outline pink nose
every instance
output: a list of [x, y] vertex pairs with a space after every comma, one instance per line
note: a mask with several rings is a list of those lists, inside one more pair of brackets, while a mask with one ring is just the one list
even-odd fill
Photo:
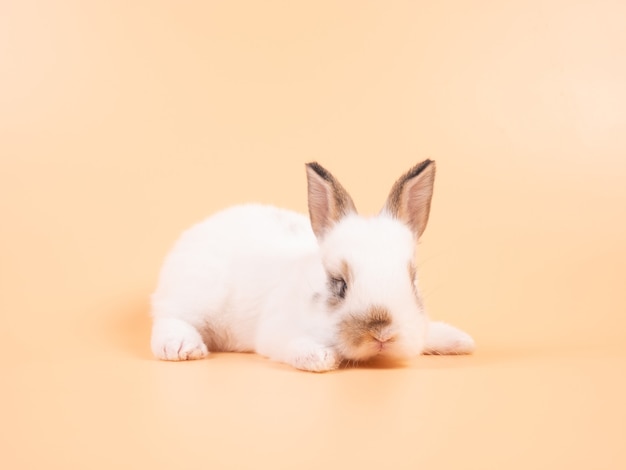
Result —
[[373, 335], [373, 337], [377, 344], [376, 344], [379, 351], [382, 351], [391, 342], [395, 339], [394, 335], [393, 335], [386, 333], [381, 333]]
[[386, 333], [380, 332], [382, 333], [377, 333], [372, 335], [374, 339], [378, 342], [382, 343], [386, 343], [391, 341], [394, 339], [394, 335], [384, 332]]

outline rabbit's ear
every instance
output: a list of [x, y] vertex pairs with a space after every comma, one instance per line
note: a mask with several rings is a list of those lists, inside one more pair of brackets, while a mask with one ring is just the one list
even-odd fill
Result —
[[350, 196], [337, 180], [325, 169], [316, 162], [306, 164], [308, 187], [308, 205], [310, 218], [313, 230], [316, 236], [320, 238], [324, 235], [329, 228], [346, 215], [357, 211]]
[[418, 238], [422, 235], [426, 227], [429, 215], [435, 175], [435, 162], [430, 160], [425, 160], [412, 168], [395, 182], [391, 190], [383, 211], [402, 221], [407, 224]]

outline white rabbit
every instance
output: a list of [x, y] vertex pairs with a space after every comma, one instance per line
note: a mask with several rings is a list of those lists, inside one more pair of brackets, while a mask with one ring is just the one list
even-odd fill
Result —
[[447, 324], [428, 321], [417, 285], [414, 260], [417, 240], [427, 225], [435, 173], [435, 162], [427, 160], [415, 166], [396, 182], [381, 213], [369, 218], [358, 215], [350, 196], [333, 176], [316, 162], [307, 164], [309, 218], [301, 214], [274, 207], [254, 204], [237, 206], [219, 212], [185, 232], [166, 258], [152, 302], [153, 327], [151, 344], [154, 355], [160, 359], [174, 361], [205, 358], [210, 351], [255, 352], [302, 370], [325, 371], [334, 369], [343, 361], [362, 361], [377, 356], [408, 358], [422, 353], [441, 354], [464, 354], [473, 352], [474, 342], [469, 335]]

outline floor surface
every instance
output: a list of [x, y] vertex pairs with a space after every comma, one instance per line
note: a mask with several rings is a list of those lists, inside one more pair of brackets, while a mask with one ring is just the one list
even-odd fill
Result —
[[[23, 0], [0, 4], [0, 468], [4, 470], [57, 469], [545, 469], [624, 470], [626, 466], [626, 64], [624, 58], [626, 3], [612, 0], [411, 1], [235, 1], [225, 2]], [[476, 355], [465, 357], [419, 357], [403, 365], [373, 364], [322, 374], [300, 372], [251, 354], [216, 354], [195, 363], [157, 362], [149, 352], [149, 299], [165, 254], [182, 229], [232, 203], [257, 201], [306, 212], [305, 162], [316, 160], [334, 173], [365, 215], [379, 211], [395, 179], [425, 157], [437, 161], [435, 192], [428, 226], [418, 246], [418, 276], [429, 314], [470, 332], [478, 343]]]
[[[28, 351], [3, 364], [2, 436], [4, 468], [37, 468], [49, 464], [59, 468], [192, 468], [202, 465], [214, 468], [509, 468], [578, 468], [619, 469], [626, 465], [625, 435], [626, 429], [625, 381], [626, 353], [622, 350], [540, 350], [480, 351], [472, 357], [421, 357], [399, 368], [377, 364], [322, 374], [299, 372], [251, 354], [215, 354], [206, 360], [184, 363], [159, 363], [150, 357], [144, 344], [117, 344], [113, 333], [77, 341], [73, 350], [50, 350], [43, 359]], [[137, 337], [145, 336], [145, 331], [135, 331]]]

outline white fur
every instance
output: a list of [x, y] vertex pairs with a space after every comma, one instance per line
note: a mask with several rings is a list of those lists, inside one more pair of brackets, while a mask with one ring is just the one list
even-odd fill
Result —
[[[310, 355], [303, 344], [307, 343], [310, 350], [320, 349], [332, 343], [332, 324], [317, 303], [312, 302], [313, 287], [325, 283], [325, 276], [319, 261], [317, 241], [305, 216], [269, 206], [247, 205], [230, 208], [218, 213], [184, 233], [166, 259], [156, 292], [152, 296], [152, 310], [154, 321], [152, 348], [155, 355], [162, 359], [170, 359], [162, 351], [168, 329], [161, 327], [162, 322], [175, 318], [185, 322], [204, 335], [204, 340], [210, 349], [228, 351], [254, 351], [280, 361], [307, 366], [298, 357]], [[312, 364], [307, 369], [319, 369], [320, 365]], [[310, 345], [312, 337], [318, 342]]]
[[[428, 321], [420, 301], [414, 294], [407, 268], [414, 257], [415, 241], [412, 233], [403, 223], [386, 215], [368, 218], [352, 214], [339, 221], [319, 243], [306, 216], [279, 208], [254, 204], [233, 207], [217, 213], [184, 233], [166, 258], [152, 302], [153, 328], [151, 345], [154, 356], [164, 360], [183, 360], [204, 358], [210, 350], [255, 352], [304, 370], [323, 371], [334, 369], [343, 359], [362, 360], [378, 354], [409, 358], [424, 352], [469, 352], [474, 349], [470, 337], [459, 330], [430, 325], [431, 338], [426, 338]], [[342, 342], [338, 336], [338, 324], [348, 316], [360, 314], [373, 305], [384, 306], [392, 315], [393, 321], [387, 333], [397, 339], [382, 351], [360, 350]], [[354, 270], [354, 283], [345, 301], [335, 309], [328, 308], [327, 270], [337, 270], [343, 260]]]
[[[427, 320], [423, 307], [416, 299], [408, 272], [409, 264], [415, 259], [415, 240], [409, 228], [399, 221], [386, 215], [370, 218], [366, 218], [353, 214], [340, 221], [330, 233], [320, 242], [321, 260], [325, 267], [332, 271], [344, 259], [353, 269], [355, 278], [351, 296], [347, 297], [335, 314], [341, 318], [352, 313], [365, 311], [371, 306], [375, 305], [384, 307], [392, 313], [393, 323], [387, 334], [397, 338], [386, 352], [386, 356], [409, 357], [420, 354], [424, 345]], [[344, 358], [355, 360], [369, 359], [373, 345], [365, 345], [363, 351], [340, 343], [337, 346]]]
[[431, 321], [428, 327], [426, 342], [424, 350], [424, 354], [440, 355], [471, 354], [475, 349], [475, 343], [471, 336], [457, 328], [443, 322]]

